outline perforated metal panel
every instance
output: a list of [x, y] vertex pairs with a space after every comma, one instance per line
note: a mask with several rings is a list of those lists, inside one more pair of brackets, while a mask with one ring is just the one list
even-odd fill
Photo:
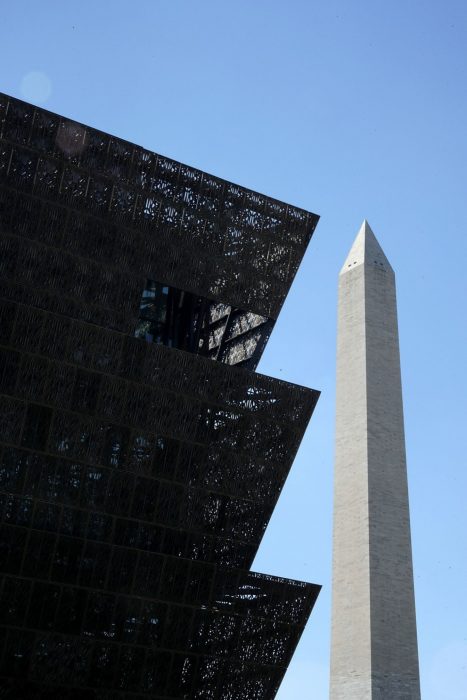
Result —
[[[54, 272], [47, 287], [48, 297], [54, 297], [54, 291], [70, 297], [67, 304], [97, 305], [95, 323], [106, 308], [114, 323], [125, 325], [125, 313], [136, 309], [135, 300], [147, 279], [152, 279], [274, 319], [275, 320], [318, 221], [317, 216], [212, 176], [98, 131], [0, 94], [1, 143], [0, 172], [4, 185], [22, 193], [7, 192], [7, 208], [16, 227], [26, 233], [29, 243], [23, 241], [18, 252], [13, 241], [8, 244], [9, 257], [19, 254], [28, 261], [24, 282], [35, 279], [28, 277], [34, 264], [51, 264]], [[92, 281], [98, 257], [107, 260], [107, 285], [103, 288]], [[41, 240], [53, 246], [54, 250], [39, 248], [32, 240]]]
[[[0, 611], [2, 630], [0, 649], [0, 698], [36, 698], [264, 700], [273, 698], [320, 588], [316, 586], [248, 572], [318, 397], [318, 392], [250, 372], [260, 353], [230, 352], [228, 340], [250, 333], [249, 323], [262, 314], [264, 335], [257, 340], [261, 351], [316, 221], [316, 217], [152, 154], [140, 148], [1, 95], [0, 202]], [[142, 294], [153, 279], [182, 291], [173, 298], [179, 303], [185, 292], [196, 296], [194, 308], [205, 300], [230, 309], [220, 340], [204, 358], [176, 326], [181, 314], [172, 313], [170, 331], [159, 343], [136, 337]], [[208, 311], [206, 340], [220, 326], [214, 312]], [[176, 337], [187, 351], [168, 347]], [[231, 366], [235, 357], [246, 367]]]

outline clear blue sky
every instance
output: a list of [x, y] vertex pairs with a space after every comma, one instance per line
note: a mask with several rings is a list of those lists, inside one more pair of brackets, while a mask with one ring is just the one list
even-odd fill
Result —
[[256, 570], [323, 583], [322, 592], [278, 696], [278, 700], [324, 700], [327, 696], [329, 641], [336, 292], [337, 274], [363, 218], [368, 219], [396, 272], [397, 278], [423, 700], [467, 700], [467, 533], [466, 406], [467, 70], [467, 5], [464, 0], [353, 0], [234, 0], [82, 0], [78, 2], [17, 0], [3, 4], [0, 25], [0, 89], [256, 190], [319, 213], [322, 217], [259, 369], [267, 374], [321, 389], [323, 393], [255, 563]]

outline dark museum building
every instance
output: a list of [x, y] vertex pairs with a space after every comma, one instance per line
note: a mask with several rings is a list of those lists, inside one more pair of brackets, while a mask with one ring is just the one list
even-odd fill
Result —
[[0, 699], [79, 700], [273, 700], [317, 596], [319, 586], [249, 571], [318, 397], [318, 392], [254, 372], [319, 217], [282, 203], [0, 93], [0, 623]]

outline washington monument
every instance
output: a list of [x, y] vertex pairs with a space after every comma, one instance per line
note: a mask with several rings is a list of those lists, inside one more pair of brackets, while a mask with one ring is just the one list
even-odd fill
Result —
[[420, 691], [403, 416], [394, 272], [367, 222], [364, 221], [339, 276], [337, 367], [335, 482], [334, 489], [333, 578], [332, 630], [330, 700], [420, 700]]

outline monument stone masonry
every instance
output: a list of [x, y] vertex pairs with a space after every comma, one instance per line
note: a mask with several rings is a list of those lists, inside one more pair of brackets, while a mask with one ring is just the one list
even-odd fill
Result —
[[404, 434], [394, 272], [367, 222], [364, 221], [339, 275], [336, 419], [336, 444], [334, 500], [332, 633], [330, 699], [335, 700], [420, 700], [420, 691]]

